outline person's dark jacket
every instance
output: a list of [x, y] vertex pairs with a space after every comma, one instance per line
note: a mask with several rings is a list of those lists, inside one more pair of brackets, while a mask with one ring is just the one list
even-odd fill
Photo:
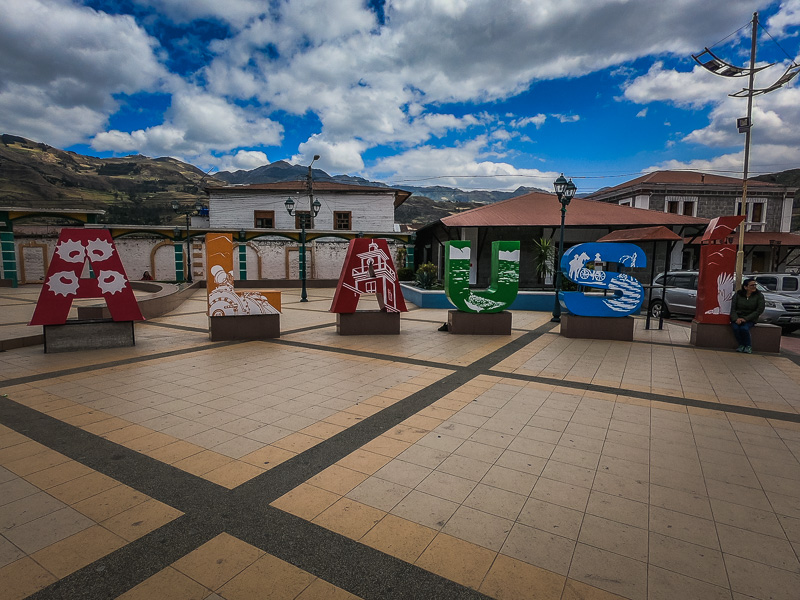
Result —
[[757, 322], [760, 315], [764, 312], [765, 306], [765, 300], [763, 295], [760, 291], [756, 291], [751, 294], [749, 299], [744, 291], [740, 290], [734, 294], [731, 304], [730, 321], [735, 322], [738, 318], [742, 318], [749, 322]]

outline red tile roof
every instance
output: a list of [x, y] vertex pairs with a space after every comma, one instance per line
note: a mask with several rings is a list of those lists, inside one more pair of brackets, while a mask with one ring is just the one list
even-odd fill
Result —
[[671, 230], [663, 226], [657, 226], [653, 227], [648, 227], [618, 230], [608, 234], [598, 239], [597, 242], [621, 242], [644, 241], [674, 241], [684, 239]]
[[[655, 171], [641, 176], [637, 178], [609, 188], [603, 188], [587, 197], [589, 198], [602, 197], [633, 188], [649, 188], [709, 186], [723, 186], [728, 187], [733, 186], [741, 188], [742, 184], [741, 178], [736, 178], [691, 171]], [[748, 180], [748, 188], [756, 187], [761, 189], [770, 188], [777, 190], [787, 187], [777, 184], [755, 180]]]
[[[280, 192], [307, 192], [306, 181], [288, 181], [245, 185], [211, 186], [206, 188], [206, 193], [256, 193], [265, 191]], [[315, 192], [366, 193], [395, 193], [395, 208], [404, 202], [407, 198], [411, 196], [411, 192], [395, 188], [376, 186], [364, 186], [326, 181], [314, 181], [313, 188]]]
[[[555, 195], [541, 192], [534, 192], [527, 194], [446, 217], [441, 220], [444, 225], [450, 227], [512, 226], [543, 227], [560, 227], [561, 205]], [[676, 225], [707, 225], [707, 219], [679, 215], [592, 201], [575, 197], [567, 208], [565, 225], [573, 227], [579, 226], [586, 227]]]

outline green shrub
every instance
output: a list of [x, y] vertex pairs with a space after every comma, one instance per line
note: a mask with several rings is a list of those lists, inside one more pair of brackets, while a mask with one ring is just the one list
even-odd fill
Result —
[[413, 269], [406, 267], [402, 267], [397, 269], [397, 273], [399, 281], [413, 281], [415, 278]]
[[421, 265], [417, 270], [416, 277], [417, 284], [423, 289], [431, 289], [437, 281], [437, 266], [429, 262]]

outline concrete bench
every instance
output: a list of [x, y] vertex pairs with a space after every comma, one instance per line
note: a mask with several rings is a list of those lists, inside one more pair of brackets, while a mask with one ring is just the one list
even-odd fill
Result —
[[[729, 324], [718, 324], [700, 323], [692, 320], [690, 343], [698, 347], [728, 349], [735, 349], [739, 346], [734, 336], [732, 328]], [[757, 352], [780, 353], [782, 329], [778, 326], [760, 323], [750, 329], [753, 351]]]

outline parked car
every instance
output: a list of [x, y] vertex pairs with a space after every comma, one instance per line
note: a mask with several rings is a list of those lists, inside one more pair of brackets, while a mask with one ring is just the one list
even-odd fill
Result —
[[[694, 317], [696, 308], [698, 271], [674, 271], [659, 275], [653, 280], [652, 294], [648, 307], [649, 315], [654, 318], [658, 318], [663, 313], [664, 317], [679, 315]], [[765, 296], [765, 309], [758, 322], [777, 325], [781, 327], [784, 333], [790, 333], [800, 328], [800, 299], [772, 292], [760, 284], [758, 288]], [[666, 275], [666, 298], [662, 298], [663, 285]]]
[[751, 277], [770, 291], [794, 297], [800, 300], [800, 275], [787, 273], [755, 273], [757, 274], [745, 275], [745, 277]]

